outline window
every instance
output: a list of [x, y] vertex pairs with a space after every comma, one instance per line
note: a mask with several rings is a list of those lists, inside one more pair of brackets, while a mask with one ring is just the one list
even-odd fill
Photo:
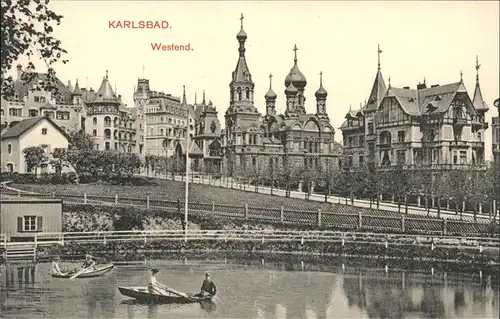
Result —
[[42, 128], [42, 135], [47, 135], [47, 128]]
[[42, 217], [40, 216], [25, 216], [21, 217], [18, 217], [18, 231], [21, 232], [27, 232], [42, 231]]
[[359, 157], [359, 166], [363, 166], [364, 162], [364, 157], [365, 156], [361, 155]]
[[109, 151], [110, 149], [110, 142], [105, 142], [105, 150]]
[[374, 130], [373, 123], [368, 123], [368, 134], [373, 134], [374, 132]]
[[95, 128], [93, 131], [93, 136], [97, 136], [97, 131]]
[[405, 141], [405, 132], [403, 131], [398, 131], [398, 143], [404, 143]]
[[397, 163], [398, 165], [402, 165], [406, 163], [406, 151], [402, 150], [398, 150], [397, 153]]
[[465, 151], [460, 151], [460, 164], [467, 164], [467, 152]]
[[54, 119], [54, 112], [52, 111], [45, 111], [44, 113], [44, 117], [45, 116], [51, 119]]
[[359, 145], [360, 147], [364, 147], [364, 136], [359, 136]]
[[38, 115], [38, 110], [36, 110], [30, 109], [29, 112], [29, 117], [37, 117]]
[[93, 124], [96, 125], [97, 123], [97, 119], [95, 116], [93, 119]]

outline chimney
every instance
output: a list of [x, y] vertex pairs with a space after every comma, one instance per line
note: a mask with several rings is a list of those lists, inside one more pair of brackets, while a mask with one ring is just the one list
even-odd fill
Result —
[[417, 90], [419, 90], [426, 89], [427, 87], [425, 82], [423, 83], [418, 82], [420, 83], [417, 85]]
[[17, 66], [17, 78], [19, 81], [21, 77], [23, 72], [22, 70], [22, 66], [23, 65], [19, 64]]
[[405, 87], [402, 88], [404, 89], [410, 89], [410, 87], [409, 86], [405, 86]]
[[68, 85], [67, 86], [69, 90], [73, 91], [73, 86], [72, 88], [71, 80], [68, 80]]
[[431, 85], [431, 88], [437, 87], [440, 85], [438, 84], [434, 84], [436, 85]]
[[121, 100], [121, 95], [118, 95], [118, 99]]
[[93, 88], [91, 86], [89, 91], [91, 92], [94, 92]]

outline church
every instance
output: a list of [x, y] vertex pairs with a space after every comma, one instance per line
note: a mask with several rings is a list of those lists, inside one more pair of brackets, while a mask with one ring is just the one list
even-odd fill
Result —
[[264, 97], [267, 112], [263, 115], [257, 110], [254, 94], [255, 84], [245, 57], [247, 36], [243, 26], [243, 14], [241, 20], [241, 27], [236, 37], [239, 45], [237, 65], [231, 76], [230, 88], [230, 102], [225, 114], [225, 128], [222, 132], [221, 145], [222, 168], [224, 173], [230, 175], [237, 175], [248, 169], [259, 169], [265, 167], [272, 171], [287, 165], [291, 168], [310, 170], [317, 170], [323, 167], [333, 165], [338, 167], [342, 148], [340, 144], [334, 141], [335, 130], [330, 123], [326, 103], [328, 93], [323, 86], [322, 76], [320, 72], [320, 86], [315, 94], [316, 100], [316, 113], [307, 113], [305, 109], [306, 99], [304, 94], [307, 83], [305, 75], [299, 70], [296, 45], [294, 49], [295, 55], [292, 67], [284, 79], [286, 111], [282, 114], [276, 113], [276, 105], [278, 98], [272, 87], [272, 75], [269, 76], [270, 82], [268, 91]]

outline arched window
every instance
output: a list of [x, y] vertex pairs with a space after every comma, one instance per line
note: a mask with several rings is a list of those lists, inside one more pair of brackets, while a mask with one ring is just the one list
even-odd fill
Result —
[[11, 173], [14, 172], [14, 167], [12, 163], [8, 163], [7, 166], [7, 171]]
[[248, 88], [246, 88], [245, 92], [246, 90], [246, 98], [247, 100], [250, 99], [250, 89]]
[[104, 119], [105, 123], [106, 126], [110, 126], [111, 124], [111, 118], [108, 116], [107, 115]]
[[242, 99], [242, 90], [239, 86], [237, 89], [238, 99], [238, 101], [241, 101]]
[[93, 124], [96, 125], [97, 123], [97, 119], [95, 116], [93, 119]]
[[111, 137], [111, 130], [109, 129], [105, 129], [104, 134], [105, 132], [105, 137], [106, 139], [110, 139]]
[[161, 117], [160, 120], [161, 123], [165, 122], [164, 121], [164, 117]]
[[255, 168], [256, 164], [256, 158], [252, 158], [252, 166], [254, 166]]
[[478, 132], [477, 135], [477, 140], [480, 142], [482, 142], [482, 136], [481, 132]]

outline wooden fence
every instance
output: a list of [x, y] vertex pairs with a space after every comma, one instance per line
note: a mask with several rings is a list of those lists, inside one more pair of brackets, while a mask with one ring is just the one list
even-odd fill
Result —
[[[457, 237], [426, 235], [389, 234], [358, 232], [318, 231], [290, 231], [268, 230], [190, 230], [186, 233], [182, 230], [154, 230], [144, 231], [139, 230], [135, 231], [74, 232], [50, 233], [39, 233], [34, 235], [34, 246], [40, 246], [58, 244], [63, 245], [69, 243], [89, 244], [93, 243], [100, 244], [115, 242], [141, 242], [145, 244], [150, 242], [167, 240], [172, 241], [219, 241], [223, 242], [238, 241], [257, 242], [264, 243], [268, 242], [315, 243], [321, 242], [328, 243], [338, 243], [343, 246], [349, 244], [370, 244], [390, 246], [422, 246], [434, 248], [441, 247], [456, 247], [481, 251], [485, 249], [500, 249], [500, 241], [496, 238], [472, 237], [465, 239]], [[4, 238], [3, 244], [6, 248], [11, 245], [15, 245], [20, 243], [8, 243]]]
[[[222, 205], [214, 202], [210, 203], [189, 202], [189, 215], [203, 217], [219, 217], [246, 220], [318, 227], [324, 229], [373, 231], [465, 236], [488, 236], [494, 234], [491, 224], [468, 221], [426, 217], [421, 215], [404, 215], [396, 213], [363, 208], [339, 205], [334, 206], [335, 212], [325, 211], [319, 208], [314, 211], [299, 210], [282, 206], [278, 208], [274, 207], [251, 207], [247, 204], [241, 205]], [[63, 194], [41, 194], [3, 190], [2, 193], [21, 198], [59, 198], [71, 204], [101, 205], [123, 207], [136, 207], [144, 209], [158, 210], [177, 215], [184, 213], [184, 202], [179, 200], [175, 201], [164, 200], [149, 198], [128, 198], [116, 196], [101, 196], [85, 194], [81, 195]], [[348, 209], [352, 212], [354, 208], [358, 214], [348, 213]]]

